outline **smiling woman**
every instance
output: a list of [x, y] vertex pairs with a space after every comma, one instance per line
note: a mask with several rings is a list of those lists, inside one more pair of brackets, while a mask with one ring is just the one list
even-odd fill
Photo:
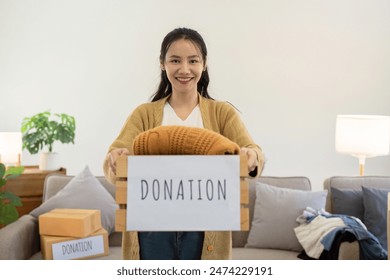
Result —
[[[186, 28], [177, 28], [167, 34], [162, 42], [160, 56], [161, 79], [160, 84], [156, 92], [152, 97], [152, 102], [139, 105], [128, 119], [117, 138], [109, 148], [104, 164], [105, 175], [111, 182], [115, 181], [116, 173], [116, 161], [119, 156], [124, 155], [134, 154], [133, 143], [137, 136], [146, 131], [159, 126], [185, 126], [211, 130], [224, 136], [239, 146], [242, 153], [246, 153], [248, 160], [248, 169], [250, 176], [258, 176], [261, 172], [264, 160], [262, 150], [254, 142], [246, 129], [237, 112], [229, 103], [213, 100], [208, 93], [209, 75], [207, 69], [207, 49], [203, 39], [197, 31]], [[231, 232], [204, 232], [124, 232], [123, 237], [123, 258], [134, 259], [229, 259], [231, 255]], [[221, 200], [226, 194], [224, 182], [165, 182], [155, 181], [149, 182], [143, 181], [139, 186], [143, 192], [144, 200], [154, 199], [160, 200], [164, 195], [180, 200], [202, 195], [202, 200], [218, 201], [218, 196]], [[216, 248], [211, 251], [202, 248]], [[174, 143], [178, 145], [183, 143]]]

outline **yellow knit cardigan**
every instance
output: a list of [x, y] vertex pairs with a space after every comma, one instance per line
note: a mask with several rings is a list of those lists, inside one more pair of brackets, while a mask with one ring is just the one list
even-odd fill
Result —
[[[205, 98], [199, 95], [199, 105], [202, 117], [204, 128], [209, 129], [222, 135], [239, 145], [239, 147], [246, 147], [255, 149], [258, 156], [259, 165], [257, 169], [249, 175], [253, 176], [258, 176], [263, 167], [264, 161], [263, 153], [258, 145], [256, 145], [250, 136], [235, 109], [228, 102], [221, 102]], [[161, 125], [163, 114], [163, 109], [168, 97], [155, 102], [142, 104], [134, 110], [125, 123], [119, 135], [109, 148], [108, 152], [116, 148], [127, 148], [131, 153], [133, 150], [133, 143], [136, 136], [143, 132]], [[216, 260], [231, 259], [231, 251], [232, 245], [231, 232], [226, 231], [222, 232], [218, 231], [207, 231], [205, 234], [201, 259], [210, 260]], [[123, 259], [139, 259], [139, 244], [137, 232], [124, 232], [122, 241], [123, 255]], [[115, 183], [115, 179], [109, 171], [108, 158], [107, 156], [103, 165], [104, 174], [110, 182]]]

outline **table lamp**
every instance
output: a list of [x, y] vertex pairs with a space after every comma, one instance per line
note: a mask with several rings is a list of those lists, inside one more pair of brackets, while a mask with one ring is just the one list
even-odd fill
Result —
[[390, 140], [390, 116], [366, 115], [338, 115], [336, 122], [335, 147], [337, 152], [351, 155], [359, 159], [359, 173], [362, 177], [364, 174], [365, 159], [372, 157], [385, 155], [389, 154]]
[[21, 162], [22, 148], [22, 133], [18, 132], [0, 132], [0, 162], [7, 166], [20, 166]]

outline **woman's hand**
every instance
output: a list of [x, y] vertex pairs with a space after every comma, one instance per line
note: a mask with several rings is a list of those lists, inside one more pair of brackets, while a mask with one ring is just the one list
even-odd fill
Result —
[[108, 152], [107, 158], [109, 166], [110, 171], [116, 176], [116, 162], [118, 157], [124, 155], [130, 155], [130, 152], [125, 148], [116, 148], [118, 149], [113, 149], [109, 154]]
[[258, 165], [258, 158], [257, 154], [255, 150], [250, 148], [242, 147], [240, 151], [241, 154], [245, 154], [247, 156], [248, 162], [248, 171], [251, 172], [255, 170]]

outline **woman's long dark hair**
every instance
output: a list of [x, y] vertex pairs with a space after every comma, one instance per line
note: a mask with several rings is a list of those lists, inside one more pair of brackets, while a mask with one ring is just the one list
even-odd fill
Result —
[[[191, 29], [185, 28], [177, 28], [172, 31], [166, 35], [161, 45], [160, 58], [160, 63], [163, 64], [165, 60], [166, 54], [168, 50], [172, 43], [180, 39], [184, 39], [192, 41], [193, 43], [197, 45], [201, 52], [204, 63], [206, 63], [207, 59], [207, 50], [206, 45], [201, 35], [196, 31]], [[165, 71], [161, 70], [161, 79], [160, 83], [156, 92], [152, 97], [152, 102], [159, 100], [167, 96], [172, 93], [172, 86], [168, 79], [167, 75]], [[207, 67], [202, 73], [202, 75], [197, 85], [197, 90], [202, 96], [207, 98], [212, 99], [209, 95], [207, 89], [209, 82], [209, 76], [208, 72]]]

